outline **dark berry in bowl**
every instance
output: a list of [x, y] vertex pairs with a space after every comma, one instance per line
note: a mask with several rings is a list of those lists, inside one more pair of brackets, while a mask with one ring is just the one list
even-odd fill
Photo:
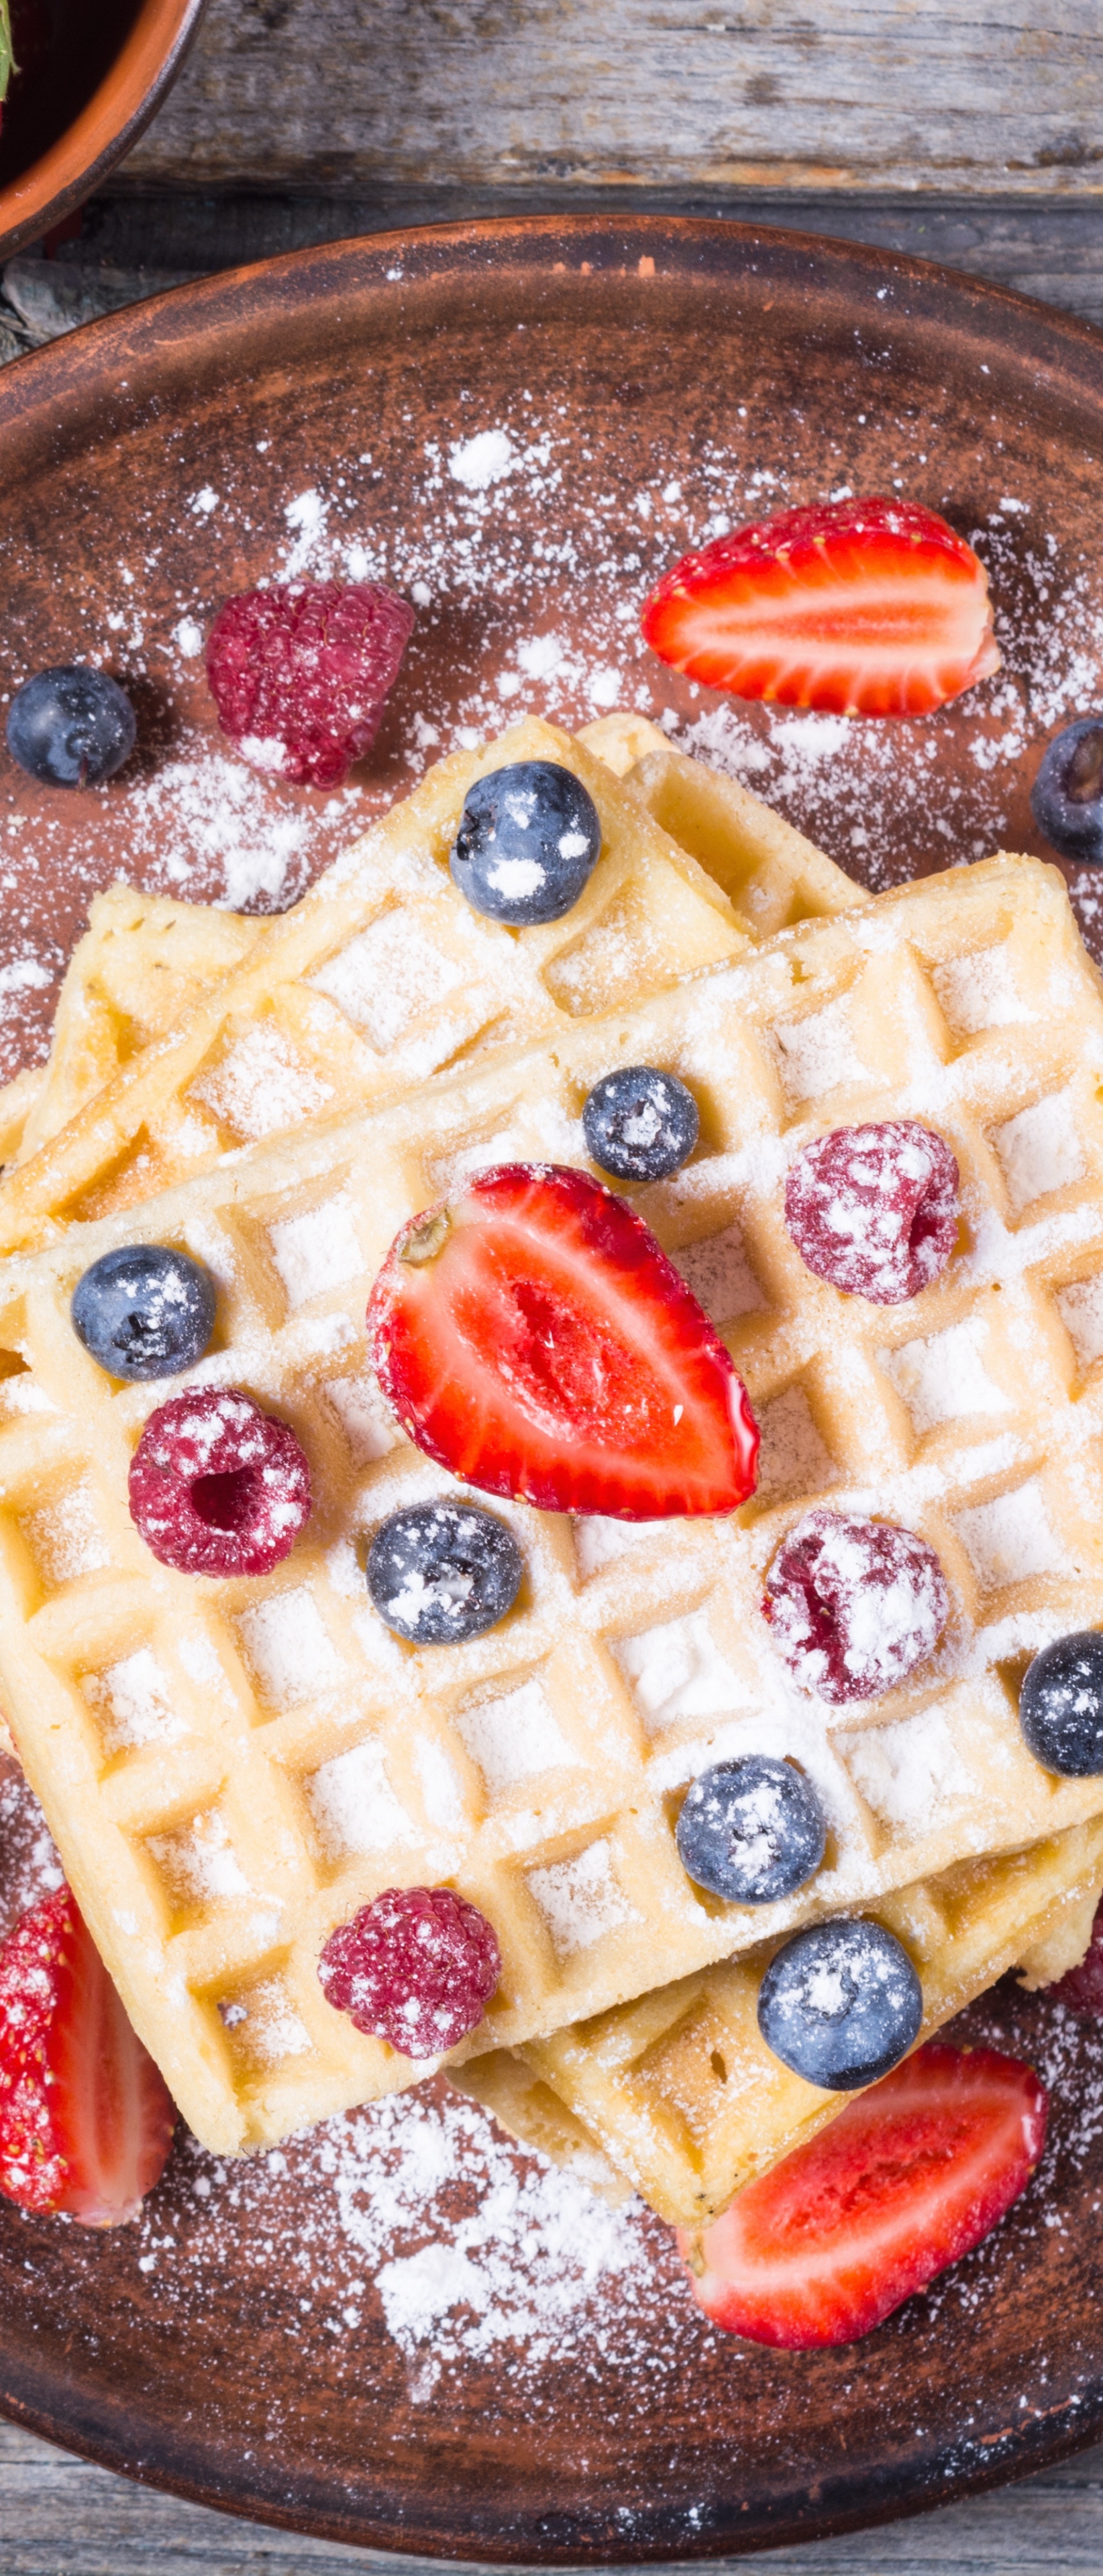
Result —
[[78, 787], [99, 784], [114, 775], [130, 756], [136, 737], [136, 720], [132, 702], [118, 683], [95, 667], [76, 665], [54, 667], [36, 674], [15, 693], [8, 711], [6, 735], [9, 752], [21, 767], [42, 784]]
[[583, 1108], [583, 1127], [588, 1153], [603, 1171], [625, 1181], [652, 1181], [671, 1176], [687, 1161], [697, 1141], [700, 1117], [693, 1095], [678, 1077], [650, 1066], [620, 1068], [601, 1078], [588, 1095]]
[[83, 1273], [74, 1291], [71, 1306], [72, 1323], [80, 1340], [99, 1365], [116, 1377], [127, 1380], [150, 1380], [179, 1373], [196, 1363], [206, 1351], [214, 1325], [216, 1293], [209, 1271], [187, 1256], [164, 1246], [138, 1244], [108, 1252]]
[[372, 1603], [391, 1631], [417, 1645], [445, 1644], [479, 1636], [502, 1620], [513, 1606], [524, 1572], [521, 1552], [511, 1530], [491, 1512], [481, 1507], [449, 1500], [412, 1506], [391, 1514], [375, 1534], [367, 1559], [367, 1581]]
[[1031, 792], [1031, 808], [1038, 828], [1061, 857], [1090, 864], [1103, 863], [1103, 713], [1081, 719], [1064, 728], [1047, 746]]
[[502, 1961], [496, 1933], [480, 1911], [447, 1886], [386, 1890], [328, 1938], [319, 1960], [318, 1977], [328, 2001], [366, 2035], [380, 2037], [408, 2058], [426, 2060], [453, 2049], [478, 2023], [500, 1980]]
[[285, 1559], [311, 1514], [310, 1466], [291, 1427], [267, 1414], [243, 1391], [205, 1388], [171, 1397], [150, 1416], [130, 1467], [129, 1486], [130, 1515], [149, 1549], [162, 1563], [186, 1573], [216, 1577], [260, 1576]]
[[678, 1818], [676, 1841], [683, 1867], [694, 1883], [723, 1898], [751, 1905], [772, 1903], [796, 1891], [821, 1867], [825, 1848], [825, 1821], [815, 1790], [802, 1772], [786, 1760], [755, 1754], [714, 1765], [692, 1782]]
[[574, 773], [560, 764], [539, 760], [513, 764], [477, 779], [468, 791], [450, 860], [453, 881], [478, 913], [512, 926], [523, 927], [559, 920], [577, 903], [598, 860], [602, 825], [592, 798]]
[[933, 1549], [918, 1534], [897, 1525], [819, 1509], [808, 1512], [787, 1537], [767, 1573], [763, 1608], [781, 1656], [803, 1689], [832, 1704], [871, 1699], [893, 1688], [934, 1651], [949, 1611], [949, 1594], [941, 1564]]
[[800, 1931], [776, 1954], [762, 1981], [758, 2009], [759, 2028], [768, 2048], [792, 2071], [825, 2090], [849, 2091], [868, 2085], [885, 2076], [916, 2043], [923, 2018], [922, 1990], [916, 1970], [899, 1940], [880, 1924], [863, 1920], [836, 1920]]
[[835, 1130], [804, 1148], [791, 1165], [785, 1189], [785, 1224], [808, 1270], [840, 1290], [876, 1303], [893, 1304], [912, 1299], [942, 1274], [954, 1251], [959, 1223], [959, 1171], [956, 1159], [940, 1135], [918, 1122], [898, 1120]]
[[1068, 1634], [1038, 1652], [1023, 1678], [1019, 1700], [1019, 1721], [1027, 1747], [1041, 1765], [1062, 1777], [1090, 1777], [1103, 1775], [1103, 1633], [1091, 1630]]

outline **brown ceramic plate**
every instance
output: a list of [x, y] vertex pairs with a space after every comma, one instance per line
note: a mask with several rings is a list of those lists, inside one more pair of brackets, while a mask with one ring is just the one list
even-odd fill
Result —
[[[55, 983], [91, 890], [118, 873], [205, 899], [282, 903], [439, 749], [529, 706], [578, 722], [617, 702], [668, 715], [875, 886], [1000, 845], [1035, 848], [1027, 791], [1045, 735], [1103, 698], [1103, 571], [1093, 533], [1103, 457], [1103, 345], [1089, 330], [998, 292], [889, 255], [719, 224], [578, 218], [424, 232], [328, 247], [189, 289], [79, 333], [4, 374], [0, 448], [4, 691], [44, 663], [97, 654], [133, 687], [143, 721], [134, 769], [105, 791], [77, 799], [0, 768], [0, 1027], [6, 1072], [43, 1052]], [[466, 2559], [608, 2563], [748, 2551], [913, 2512], [1053, 2460], [1103, 2429], [1103, 2035], [1010, 1988], [969, 2018], [1042, 2064], [1055, 2085], [1052, 2146], [1029, 2192], [989, 2244], [857, 2348], [789, 2359], [714, 2336], [691, 2304], [666, 2230], [645, 2216], [605, 2217], [577, 2184], [559, 2185], [436, 2088], [422, 2106], [362, 2115], [235, 2174], [181, 2144], [139, 2228], [109, 2238], [0, 2213], [0, 2404], [32, 2428], [107, 2465], [221, 2507], [345, 2541]], [[929, 723], [883, 728], [728, 708], [667, 676], [635, 640], [640, 592], [685, 544], [729, 521], [846, 488], [906, 492], [943, 508], [988, 554], [1005, 657], [1002, 675]], [[230, 590], [282, 570], [388, 575], [419, 604], [419, 625], [374, 758], [338, 801], [257, 784], [218, 750], [196, 649], [213, 605]], [[15, 1777], [0, 1792], [0, 1876], [9, 1919], [48, 1865]], [[1096, 909], [1089, 870], [1073, 886], [1090, 936]]]
[[14, 36], [21, 67], [8, 92], [0, 128], [0, 259], [39, 238], [80, 206], [136, 142], [175, 80], [198, 28], [206, 0], [101, 0], [90, 10], [86, 0], [57, 0], [46, 14], [52, 31], [48, 50], [27, 52], [17, 19]]

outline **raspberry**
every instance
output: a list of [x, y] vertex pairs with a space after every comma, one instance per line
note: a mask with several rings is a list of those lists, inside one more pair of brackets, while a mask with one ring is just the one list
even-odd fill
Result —
[[330, 1936], [322, 1952], [317, 1973], [329, 2003], [347, 2013], [359, 2031], [386, 2039], [395, 2050], [415, 2060], [432, 2058], [456, 2046], [478, 2023], [501, 1975], [501, 1954], [493, 1927], [478, 1910], [448, 1887], [388, 1889]]
[[843, 1516], [816, 1508], [795, 1525], [768, 1572], [763, 1608], [782, 1656], [803, 1688], [834, 1705], [875, 1698], [896, 1685], [934, 1650], [949, 1611], [948, 1587], [937, 1555], [918, 1535], [897, 1525]]
[[289, 1552], [311, 1513], [310, 1467], [295, 1434], [239, 1390], [202, 1389], [172, 1397], [149, 1417], [129, 1472], [130, 1515], [157, 1559], [181, 1572], [214, 1576], [261, 1575], [276, 1566]]
[[1082, 2017], [1103, 2020], [1103, 1901], [1093, 1920], [1091, 1937], [1084, 1958], [1057, 1981], [1046, 1988], [1048, 1998], [1061, 2003]]
[[942, 1273], [954, 1250], [959, 1217], [959, 1171], [955, 1157], [940, 1135], [913, 1121], [890, 1121], [834, 1131], [805, 1148], [790, 1167], [785, 1194], [786, 1226], [808, 1269], [843, 1292], [882, 1304], [895, 1304], [916, 1296]]
[[222, 728], [252, 767], [276, 773], [293, 784], [329, 788], [343, 784], [352, 762], [370, 749], [414, 623], [413, 609], [380, 584], [296, 583], [247, 592], [227, 600], [217, 615], [206, 646], [206, 670]]

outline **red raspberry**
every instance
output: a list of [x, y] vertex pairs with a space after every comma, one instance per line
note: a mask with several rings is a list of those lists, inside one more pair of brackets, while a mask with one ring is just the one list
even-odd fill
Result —
[[875, 1303], [892, 1304], [912, 1298], [939, 1276], [953, 1253], [959, 1220], [959, 1170], [955, 1157], [940, 1135], [916, 1122], [899, 1120], [834, 1131], [805, 1148], [790, 1167], [785, 1194], [786, 1226], [808, 1269], [837, 1288]]
[[328, 788], [343, 784], [351, 764], [370, 748], [415, 620], [410, 606], [380, 584], [295, 583], [256, 590], [229, 599], [217, 615], [206, 646], [207, 676], [222, 727], [245, 760], [294, 784]]
[[1084, 1958], [1045, 1990], [1049, 1999], [1065, 2004], [1070, 2010], [1086, 2018], [1103, 2019], [1103, 1901], [1094, 1918], [1090, 1942]]
[[317, 1973], [329, 2003], [347, 2013], [359, 2031], [385, 2039], [397, 2051], [413, 2059], [429, 2059], [453, 2048], [478, 2024], [501, 1975], [501, 1954], [493, 1927], [475, 1907], [447, 1887], [388, 1889], [330, 1936], [322, 1952]]
[[261, 1575], [285, 1558], [311, 1513], [310, 1467], [294, 1432], [240, 1391], [207, 1388], [172, 1397], [149, 1417], [129, 1472], [130, 1515], [155, 1557], [178, 1571], [215, 1576]]
[[949, 1612], [949, 1592], [938, 1557], [925, 1541], [904, 1527], [815, 1509], [796, 1525], [774, 1560], [767, 1577], [763, 1607], [781, 1654], [803, 1688], [832, 1704], [871, 1699], [894, 1687], [934, 1650]]

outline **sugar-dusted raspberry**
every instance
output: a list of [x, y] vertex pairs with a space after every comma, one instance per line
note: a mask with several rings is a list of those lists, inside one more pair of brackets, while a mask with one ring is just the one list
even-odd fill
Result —
[[1103, 1901], [1094, 1917], [1089, 1945], [1082, 1960], [1046, 1989], [1047, 1998], [1064, 2004], [1075, 2013], [1086, 2018], [1103, 2020]]
[[808, 1269], [840, 1290], [880, 1304], [900, 1303], [917, 1295], [940, 1275], [953, 1253], [959, 1220], [959, 1168], [955, 1157], [940, 1135], [915, 1121], [895, 1120], [834, 1131], [804, 1148], [791, 1166], [786, 1184], [785, 1213], [787, 1228]]
[[949, 1593], [938, 1556], [922, 1538], [901, 1526], [815, 1509], [794, 1527], [769, 1569], [763, 1606], [781, 1654], [802, 1687], [834, 1705], [873, 1698], [894, 1687], [933, 1652], [949, 1612]]
[[370, 749], [415, 620], [409, 604], [378, 583], [342, 585], [330, 582], [276, 585], [230, 598], [217, 615], [206, 646], [206, 673], [223, 730], [249, 764], [298, 785], [330, 788], [342, 784], [352, 763]]
[[394, 2049], [413, 2059], [431, 2059], [455, 2047], [479, 2022], [501, 1976], [501, 1957], [495, 1930], [481, 1912], [448, 1887], [388, 1889], [330, 1936], [320, 1956], [318, 1975], [328, 2002], [349, 2015], [358, 2031], [386, 2039]]
[[261, 1575], [276, 1566], [289, 1552], [310, 1514], [310, 1469], [297, 1437], [285, 1423], [266, 1414], [242, 1391], [207, 1388], [173, 1397], [150, 1415], [129, 1472], [130, 1515], [155, 1557], [178, 1571], [220, 1577]]

